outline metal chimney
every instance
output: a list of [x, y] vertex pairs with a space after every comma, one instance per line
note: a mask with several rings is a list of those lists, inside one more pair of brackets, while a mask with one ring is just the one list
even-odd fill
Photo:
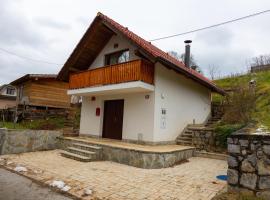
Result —
[[192, 40], [185, 40], [184, 43], [186, 44], [185, 49], [185, 58], [184, 59], [185, 65], [188, 69], [190, 66], [190, 43], [192, 43]]

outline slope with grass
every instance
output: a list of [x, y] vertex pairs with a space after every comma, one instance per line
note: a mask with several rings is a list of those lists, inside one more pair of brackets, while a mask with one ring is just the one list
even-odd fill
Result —
[[[253, 73], [249, 73], [245, 75], [235, 77], [220, 79], [215, 81], [216, 84], [221, 87], [225, 89], [229, 89], [233, 88], [237, 85], [241, 85], [240, 84], [248, 86], [251, 80], [255, 80], [256, 82], [255, 93], [255, 107], [251, 113], [252, 119], [256, 124], [256, 126], [264, 126], [268, 128], [269, 130], [270, 126], [270, 71], [264, 71], [266, 72]], [[222, 97], [215, 95], [214, 97], [214, 101], [219, 101]]]

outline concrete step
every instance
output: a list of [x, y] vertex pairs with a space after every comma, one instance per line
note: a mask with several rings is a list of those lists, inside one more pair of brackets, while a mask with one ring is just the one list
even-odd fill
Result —
[[80, 149], [94, 152], [98, 152], [103, 149], [101, 148], [103, 147], [92, 145], [80, 143], [73, 143], [72, 146], [78, 149]]
[[91, 159], [96, 159], [97, 155], [96, 157], [96, 152], [89, 151], [80, 149], [73, 147], [69, 147], [65, 150], [67, 151], [71, 153], [72, 153], [83, 156], [93, 158]]
[[84, 162], [89, 162], [93, 160], [89, 157], [83, 156], [69, 152], [65, 151], [62, 151], [61, 154], [62, 156], [68, 158], [79, 161]]

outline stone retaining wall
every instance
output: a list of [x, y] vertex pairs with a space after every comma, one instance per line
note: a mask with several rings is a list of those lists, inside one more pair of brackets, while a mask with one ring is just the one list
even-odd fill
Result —
[[204, 129], [197, 128], [199, 129], [193, 128], [195, 129], [190, 129], [192, 132], [192, 145], [196, 147], [196, 148], [200, 150], [211, 151], [215, 151], [216, 147], [216, 135], [212, 128], [202, 128]]
[[263, 197], [266, 199], [270, 199], [270, 135], [245, 135], [234, 135], [228, 138], [228, 154], [229, 152], [228, 161], [228, 191], [246, 192], [253, 193], [254, 195]]
[[62, 135], [62, 131], [40, 130], [18, 130], [0, 129], [0, 155], [21, 153], [35, 151], [56, 149], [58, 147], [57, 144], [57, 137]]

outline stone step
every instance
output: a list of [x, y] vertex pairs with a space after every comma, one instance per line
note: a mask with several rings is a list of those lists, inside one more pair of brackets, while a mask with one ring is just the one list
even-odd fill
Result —
[[187, 133], [189, 134], [184, 133], [178, 137], [182, 137], [180, 136], [185, 137], [192, 138], [192, 134]]
[[91, 159], [96, 159], [97, 155], [96, 157], [96, 152], [89, 151], [81, 149], [80, 149], [73, 147], [69, 147], [65, 150], [67, 151], [71, 153], [72, 153], [83, 156], [93, 158]]
[[177, 144], [181, 145], [185, 145], [190, 146], [192, 145], [192, 142], [190, 141], [177, 140]]
[[61, 154], [62, 156], [68, 158], [79, 161], [84, 162], [89, 162], [93, 160], [89, 157], [83, 156], [69, 152], [65, 151], [62, 151]]
[[91, 151], [97, 152], [101, 150], [102, 148], [103, 147], [92, 145], [80, 143], [73, 143], [72, 146], [79, 149]]
[[192, 135], [192, 131], [187, 129], [187, 131], [186, 129], [184, 133]]
[[188, 137], [181, 136], [177, 139], [179, 140], [184, 141], [192, 141], [192, 138]]
[[216, 153], [208, 152], [196, 151], [195, 154], [195, 156], [200, 157], [209, 158], [214, 159], [223, 160], [227, 161], [228, 155], [224, 154]]

